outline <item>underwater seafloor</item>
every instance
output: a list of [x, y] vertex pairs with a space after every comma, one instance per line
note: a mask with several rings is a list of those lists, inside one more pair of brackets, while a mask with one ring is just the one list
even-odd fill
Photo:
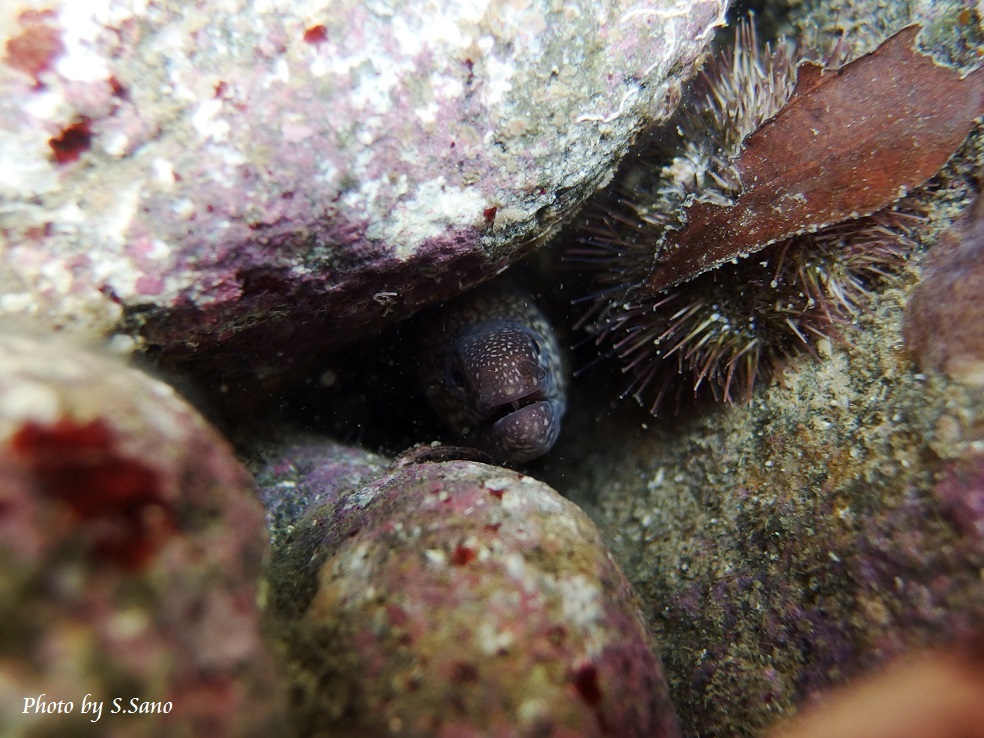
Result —
[[[984, 626], [984, 392], [936, 371], [921, 372], [903, 342], [903, 314], [920, 277], [920, 263], [945, 228], [971, 207], [984, 166], [984, 131], [978, 126], [941, 173], [897, 206], [920, 217], [909, 233], [915, 244], [905, 266], [872, 290], [849, 324], [837, 326], [837, 336], [818, 342], [816, 358], [805, 352], [785, 364], [779, 376], [757, 386], [748, 404], [682, 400], [654, 417], [630, 398], [618, 398], [629, 382], [610, 361], [595, 365], [593, 341], [567, 328], [585, 309], [568, 304], [579, 278], [563, 260], [566, 230], [523, 275], [559, 321], [579, 372], [570, 384], [570, 405], [560, 440], [550, 454], [521, 468], [586, 510], [641, 599], [644, 616], [654, 633], [684, 736], [758, 736], [827, 692], [914, 654], [972, 650]], [[967, 344], [978, 343], [977, 310], [967, 303]], [[357, 411], [359, 435], [374, 422]]]
[[[168, 624], [151, 650], [157, 658], [179, 639], [193, 667], [177, 669], [188, 693], [219, 683], [187, 731], [220, 725], [225, 734], [288, 734], [292, 718], [300, 735], [483, 735], [473, 721], [486, 719], [505, 735], [675, 735], [674, 712], [683, 736], [759, 736], [826, 693], [914, 654], [973, 652], [984, 634], [984, 388], [918, 367], [903, 339], [905, 311], [922, 275], [921, 265], [944, 231], [971, 208], [984, 172], [984, 130], [981, 123], [933, 180], [897, 204], [921, 218], [909, 233], [916, 245], [905, 266], [871, 291], [849, 325], [786, 363], [780, 375], [758, 385], [748, 403], [682, 402], [653, 416], [622, 393], [628, 383], [611, 361], [588, 367], [571, 379], [562, 435], [550, 454], [513, 472], [454, 459], [443, 474], [427, 463], [392, 461], [407, 445], [432, 442], [442, 432], [411, 391], [413, 328], [390, 327], [377, 339], [322, 358], [307, 379], [247, 407], [230, 407], [225, 390], [163, 370], [226, 433], [255, 476], [273, 528], [273, 561], [257, 594], [242, 582], [259, 580], [258, 514], [224, 497], [195, 519], [203, 539], [169, 563], [199, 567], [191, 585], [150, 576], [131, 592], [107, 574], [99, 589], [133, 606], [168, 610]], [[593, 342], [569, 327], [584, 310], [569, 301], [585, 284], [562, 256], [574, 236], [570, 226], [520, 269], [555, 321], [575, 368], [593, 364]], [[850, 5], [850, 12], [819, 3], [756, 6], [761, 29], [787, 29], [831, 13], [861, 19], [886, 10], [884, 4]], [[950, 305], [955, 321], [938, 339], [984, 348], [984, 316], [973, 294], [964, 309]], [[31, 614], [9, 603], [36, 580], [24, 574], [0, 591], [10, 641], [25, 639]], [[268, 608], [267, 645], [237, 646], [227, 627], [257, 631], [251, 597]], [[126, 683], [112, 664], [127, 662], [127, 623], [112, 621], [113, 647], [106, 684]], [[229, 450], [192, 422], [190, 448], [209, 448], [209, 464]], [[224, 701], [230, 713], [249, 701], [266, 726], [250, 728], [213, 705]], [[58, 595], [75, 603], [78, 572], [70, 566], [58, 578]], [[231, 544], [209, 527], [225, 514], [245, 531]], [[290, 700], [265, 686], [275, 673], [272, 652], [288, 677]], [[59, 695], [72, 694], [70, 658], [61, 654]], [[158, 412], [116, 396], [120, 416]], [[109, 443], [96, 427], [84, 426], [86, 447]], [[496, 566], [490, 579], [469, 579], [473, 563]], [[50, 652], [68, 651], [75, 635], [60, 634]], [[215, 460], [228, 484], [249, 486]], [[253, 689], [237, 691], [226, 684], [230, 672]], [[954, 3], [947, 10], [965, 9], [981, 25], [981, 9]], [[185, 640], [180, 634], [186, 622], [206, 623]], [[196, 598], [215, 584], [217, 605]], [[494, 603], [523, 599], [519, 613]], [[893, 3], [889, 25], [909, 7]], [[172, 689], [149, 675], [146, 689]], [[48, 723], [24, 735], [54, 735]], [[194, 660], [210, 644], [215, 661]], [[69, 466], [51, 484], [64, 485]], [[83, 724], [79, 735], [102, 734]], [[502, 697], [502, 708], [480, 690]]]
[[[906, 268], [874, 293], [839, 339], [819, 344], [819, 360], [804, 354], [786, 365], [780, 377], [757, 389], [748, 405], [692, 404], [654, 418], [630, 401], [611, 402], [593, 391], [596, 384], [616, 392], [625, 378], [588, 372], [574, 380], [570, 418], [556, 453], [543, 461], [538, 475], [588, 510], [643, 601], [647, 620], [654, 629], [684, 734], [698, 736], [757, 735], [794, 709], [810, 705], [823, 691], [879, 670], [896, 658], [929, 649], [973, 650], [984, 624], [984, 392], [936, 371], [921, 372], [903, 341], [904, 313], [920, 276], [920, 266], [946, 226], [973, 203], [984, 167], [984, 133], [979, 125], [939, 175], [900, 205], [921, 213], [923, 219], [913, 233], [917, 245]], [[938, 342], [980, 356], [976, 297], [948, 306], [948, 327], [939, 329]], [[954, 300], [954, 293], [940, 292], [921, 303]], [[823, 7], [794, 9], [799, 21]], [[981, 268], [979, 256], [963, 265], [969, 273]], [[945, 719], [934, 728], [946, 736]]]
[[[980, 630], [984, 607], [984, 539], [981, 534], [982, 392], [915, 369], [901, 342], [902, 313], [917, 276], [912, 271], [878, 294], [841, 341], [826, 346], [819, 362], [805, 355], [769, 386], [757, 389], [749, 406], [702, 406], [657, 420], [624, 402], [576, 401], [556, 455], [543, 461], [537, 475], [588, 510], [640, 596], [658, 641], [676, 707], [688, 735], [755, 735], [799, 704], [914, 649], [949, 646], [959, 649]], [[590, 375], [575, 382], [573, 392], [591, 381]]]
[[[972, 204], [984, 139], [980, 126], [930, 188], [913, 196], [908, 204], [924, 215], [913, 236], [918, 243], [906, 267], [877, 289], [849, 325], [838, 326], [839, 337], [819, 343], [817, 359], [806, 353], [787, 363], [780, 376], [757, 387], [749, 403], [684, 402], [654, 417], [630, 398], [617, 399], [628, 381], [608, 362], [585, 369], [570, 382], [570, 405], [560, 440], [547, 455], [520, 470], [548, 484], [586, 511], [640, 598], [643, 615], [653, 631], [684, 736], [759, 735], [831, 690], [914, 654], [973, 651], [984, 624], [984, 395], [980, 387], [957, 382], [938, 372], [920, 372], [902, 338], [904, 310], [920, 277], [919, 261], [947, 226]], [[581, 341], [571, 361], [591, 364], [593, 347]], [[384, 465], [381, 458], [359, 456], [357, 472], [372, 464]], [[576, 320], [579, 311], [559, 302], [554, 310]], [[359, 425], [373, 426], [372, 416], [356, 410]], [[427, 433], [436, 433], [429, 420], [413, 419]], [[382, 451], [393, 455], [400, 448], [382, 441]], [[562, 329], [571, 344], [583, 338]], [[556, 279], [556, 263], [547, 270]]]

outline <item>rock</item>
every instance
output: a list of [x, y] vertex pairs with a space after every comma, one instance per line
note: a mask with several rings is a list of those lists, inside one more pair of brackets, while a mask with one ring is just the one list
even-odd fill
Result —
[[948, 519], [955, 524], [968, 542], [973, 542], [984, 551], [984, 454], [972, 453], [963, 458], [953, 461], [945, 465], [933, 488], [934, 497], [941, 505], [941, 509]]
[[653, 420], [641, 407], [611, 408], [607, 393], [625, 379], [590, 375], [569, 411], [568, 442], [545, 458], [537, 474], [589, 511], [644, 602], [643, 611], [659, 642], [674, 645], [662, 652], [671, 693], [685, 735], [757, 736], [836, 686], [845, 687], [896, 658], [925, 647], [965, 650], [984, 629], [984, 594], [980, 576], [984, 555], [984, 461], [981, 455], [984, 402], [979, 389], [950, 382], [944, 375], [919, 375], [901, 348], [902, 311], [908, 294], [902, 281], [875, 295], [871, 311], [845, 330], [844, 341], [830, 345], [822, 362], [807, 357], [789, 364], [781, 382], [756, 390], [748, 407], [726, 408], [683, 402], [678, 415]]
[[[130, 4], [114, 0], [94, 6], [55, 0], [42, 10], [18, 0], [0, 12], [0, 156], [3, 233], [0, 314], [36, 316], [48, 324], [105, 333], [122, 329], [146, 349], [178, 361], [210, 361], [224, 373], [270, 374], [297, 357], [359, 337], [495, 274], [558, 224], [603, 181], [646, 119], [668, 115], [722, 16], [724, 0], [688, 4], [616, 2], [462, 4], [409, 0], [397, 3], [321, 2], [302, 6], [229, 2]], [[259, 358], [249, 363], [228, 360], [246, 349]]]
[[958, 381], [970, 385], [984, 385], [984, 305], [980, 298], [984, 285], [984, 197], [979, 196], [956, 223], [941, 234], [938, 244], [930, 251], [923, 264], [925, 277], [914, 291], [906, 309], [904, 334], [907, 347], [923, 371], [941, 371]]
[[929, 652], [901, 660], [872, 677], [830, 694], [803, 715], [769, 734], [769, 738], [823, 738], [834, 735], [844, 738], [920, 738], [929, 734], [941, 738], [970, 738], [983, 736], [984, 708], [980, 695], [984, 689], [984, 670], [979, 652]]
[[[658, 657], [626, 580], [601, 544], [595, 527], [578, 508], [541, 483], [509, 470], [461, 460], [410, 464], [350, 492], [314, 509], [275, 550], [270, 574], [275, 627], [284, 637], [299, 700], [295, 706], [302, 734], [318, 729], [345, 735], [677, 736]], [[298, 463], [289, 449], [269, 464], [281, 471], [265, 482], [309, 487], [322, 472], [309, 464], [311, 445], [304, 443]], [[326, 465], [336, 467], [337, 446], [325, 444]]]
[[[167, 386], [109, 358], [84, 351], [60, 340], [0, 334], [0, 644], [0, 733], [7, 735], [269, 735], [284, 718], [283, 693], [274, 662], [261, 638], [257, 587], [266, 548], [262, 511], [253, 494], [250, 477], [234, 457], [228, 444]], [[93, 703], [103, 704], [98, 716], [90, 709]]]
[[274, 546], [292, 534], [295, 526], [310, 509], [336, 506], [353, 490], [382, 475], [390, 464], [388, 459], [356, 447], [347, 446], [322, 437], [313, 436], [289, 441], [289, 452], [268, 452], [260, 455], [252, 465], [262, 501], [267, 511], [268, 526]]

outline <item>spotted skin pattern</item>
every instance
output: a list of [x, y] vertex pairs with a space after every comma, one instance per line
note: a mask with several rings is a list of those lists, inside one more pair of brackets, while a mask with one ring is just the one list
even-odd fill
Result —
[[425, 326], [420, 344], [419, 377], [433, 408], [446, 425], [466, 442], [491, 454], [497, 461], [517, 463], [527, 462], [546, 453], [556, 443], [566, 406], [566, 380], [562, 354], [551, 326], [529, 296], [515, 287], [494, 285], [481, 288], [436, 311]]

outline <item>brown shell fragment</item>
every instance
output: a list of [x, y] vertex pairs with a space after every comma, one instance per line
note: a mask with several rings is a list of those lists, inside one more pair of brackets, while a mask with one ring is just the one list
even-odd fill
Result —
[[813, 64], [802, 64], [797, 71], [797, 87], [781, 111], [744, 141], [741, 154], [733, 161], [741, 186], [741, 195], [729, 206], [698, 201], [688, 208], [685, 228], [667, 233], [644, 290], [655, 293], [691, 278], [727, 260], [753, 253], [776, 241], [866, 215], [882, 209], [935, 174], [970, 132], [976, 118], [984, 113], [984, 70], [979, 69], [965, 77], [918, 52], [914, 45], [920, 26], [909, 26], [885, 41], [874, 51], [836, 70], [824, 70]]

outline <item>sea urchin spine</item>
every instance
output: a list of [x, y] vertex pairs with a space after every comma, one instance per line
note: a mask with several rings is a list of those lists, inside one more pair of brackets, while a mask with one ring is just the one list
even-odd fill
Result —
[[[667, 130], [675, 131], [623, 169], [612, 197], [593, 204], [569, 258], [593, 268], [599, 288], [582, 323], [621, 360], [632, 381], [627, 390], [655, 414], [669, 397], [705, 393], [725, 402], [748, 400], [755, 382], [772, 376], [801, 349], [814, 354], [818, 339], [840, 336], [839, 327], [854, 320], [871, 285], [898, 270], [912, 248], [906, 233], [914, 218], [884, 208], [935, 173], [965, 137], [984, 102], [984, 74], [976, 72], [963, 78], [915, 51], [916, 26], [903, 30], [873, 52], [830, 73], [813, 63], [796, 63], [789, 43], [759, 52], [750, 25], [738, 28], [734, 47], [724, 53], [698, 83], [706, 88]], [[789, 122], [821, 102], [829, 109], [814, 127], [861, 117], [873, 131], [850, 126], [826, 135], [814, 175], [782, 171], [782, 153], [811, 143], [811, 128]], [[934, 117], [906, 87], [938, 87], [924, 106], [954, 98], [952, 118], [936, 121], [944, 131], [920, 151], [927, 117]], [[851, 152], [852, 136], [885, 149], [885, 132], [900, 129], [898, 149], [853, 165], [830, 161], [833, 151]], [[863, 94], [886, 65], [910, 78], [891, 84], [899, 99], [883, 95], [873, 107]], [[748, 176], [772, 169], [771, 181]], [[841, 184], [850, 167], [856, 182]], [[854, 188], [868, 188], [854, 200]], [[843, 57], [843, 45], [833, 55]]]
[[816, 356], [815, 344], [822, 339], [840, 337], [840, 327], [849, 324], [862, 308], [869, 286], [900, 268], [912, 245], [900, 230], [902, 216], [894, 214], [870, 218], [772, 245], [755, 256], [706, 273], [664, 292], [655, 302], [626, 303], [601, 330], [633, 378], [627, 392], [641, 402], [653, 391], [648, 407], [654, 415], [666, 399], [691, 391], [695, 397], [705, 390], [715, 399], [723, 402], [747, 401], [756, 382], [775, 376], [790, 358], [804, 350]]

